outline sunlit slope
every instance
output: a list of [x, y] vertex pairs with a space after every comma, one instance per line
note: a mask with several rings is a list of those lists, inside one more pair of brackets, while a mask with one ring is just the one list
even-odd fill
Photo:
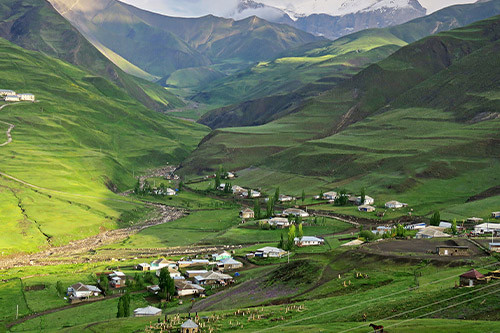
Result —
[[[293, 114], [262, 126], [216, 130], [205, 140], [184, 165], [186, 174], [196, 173], [221, 164], [230, 169], [245, 169], [243, 181], [266, 188], [273, 188], [273, 171], [277, 175], [274, 179], [281, 179], [280, 173], [292, 177], [310, 177], [310, 182], [305, 186], [310, 189], [333, 186], [346, 186], [355, 191], [364, 186], [372, 192], [388, 197], [393, 194], [420, 202], [424, 210], [434, 205], [445, 206], [451, 202], [465, 203], [468, 197], [481, 192], [498, 183], [494, 175], [499, 174], [499, 98], [498, 81], [500, 66], [498, 54], [500, 31], [499, 16], [475, 24], [421, 40], [401, 49], [387, 59], [369, 67], [330, 92], [307, 103]], [[466, 184], [471, 179], [475, 182], [473, 186]]]
[[[17, 179], [0, 177], [3, 198], [9, 198], [0, 202], [0, 210], [10, 212], [1, 216], [0, 233], [8, 235], [0, 240], [0, 251], [7, 252], [27, 250], [32, 251], [43, 245], [47, 245], [46, 238], [54, 245], [95, 234], [102, 230], [118, 227], [120, 215], [137, 207], [122, 201], [123, 197], [115, 196], [110, 190], [121, 191], [131, 188], [135, 181], [133, 174], [145, 169], [172, 163], [178, 163], [194, 149], [199, 141], [208, 132], [202, 126], [171, 118], [147, 109], [109, 81], [93, 75], [67, 63], [22, 49], [0, 38], [0, 86], [22, 92], [33, 92], [40, 103], [19, 103], [7, 106], [0, 111], [0, 120], [16, 125], [12, 132], [13, 142], [0, 148], [0, 171]], [[4, 142], [6, 128], [2, 125], [0, 142]]]

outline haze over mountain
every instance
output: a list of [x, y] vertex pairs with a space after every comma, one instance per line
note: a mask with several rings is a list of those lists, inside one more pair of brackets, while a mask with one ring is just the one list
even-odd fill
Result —
[[470, 0], [451, 0], [435, 1], [425, 0], [420, 2], [416, 0], [314, 0], [299, 1], [285, 0], [227, 0], [203, 1], [203, 0], [184, 2], [180, 5], [170, 0], [159, 2], [143, 0], [127, 0], [127, 2], [149, 10], [175, 16], [195, 17], [210, 14], [230, 18], [242, 18], [255, 15], [273, 22], [285, 23], [311, 33], [333, 39], [368, 28], [385, 27], [403, 23], [426, 14], [426, 5], [431, 9], [429, 13], [450, 5], [474, 2]]
[[249, 63], [271, 58], [285, 50], [319, 39], [310, 34], [286, 25], [271, 23], [254, 16], [239, 21], [211, 16], [207, 16], [195, 19], [169, 17], [153, 13], [113, 0], [100, 1], [96, 0], [85, 1], [71, 0], [50, 0], [58, 11], [71, 22], [91, 41], [98, 47], [103, 46], [150, 74], [161, 77], [167, 76], [179, 69], [194, 67], [202, 67], [205, 72], [216, 72], [224, 68], [210, 68], [206, 66], [219, 65], [230, 61], [230, 68], [238, 67], [238, 63], [245, 66]]

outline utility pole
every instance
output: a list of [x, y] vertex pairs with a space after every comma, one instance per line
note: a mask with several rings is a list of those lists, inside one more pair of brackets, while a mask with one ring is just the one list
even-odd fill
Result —
[[16, 321], [18, 319], [19, 311], [19, 305], [17, 305], [16, 308]]
[[287, 251], [288, 261], [289, 264], [289, 257], [290, 251]]

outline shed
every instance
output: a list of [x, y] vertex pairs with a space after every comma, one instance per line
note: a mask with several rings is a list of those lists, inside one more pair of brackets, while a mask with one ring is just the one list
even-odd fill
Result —
[[481, 218], [475, 217], [470, 217], [472, 218], [468, 218], [467, 221], [467, 222], [474, 223], [479, 223], [485, 221]]
[[181, 333], [196, 333], [199, 331], [199, 327], [193, 320], [189, 319], [181, 325]]
[[246, 219], [250, 219], [254, 218], [255, 215], [253, 210], [252, 210], [248, 208], [245, 209], [240, 211], [240, 215], [239, 213], [240, 218]]
[[443, 245], [441, 246], [437, 246], [436, 251], [438, 255], [443, 256], [470, 256], [469, 247], [465, 246], [453, 246]]
[[460, 286], [465, 286], [472, 287], [477, 284], [482, 284], [487, 283], [487, 280], [485, 276], [474, 269], [471, 270], [461, 275], [460, 276]]
[[500, 211], [496, 212], [492, 212], [492, 217], [498, 219], [500, 218]]
[[407, 206], [407, 204], [406, 203], [402, 203], [394, 200], [392, 201], [388, 201], [390, 202], [385, 203], [385, 207], [389, 209], [397, 209], [402, 208]]
[[238, 269], [243, 267], [243, 263], [240, 262], [232, 258], [227, 258], [222, 260], [217, 264], [220, 271], [221, 270], [225, 271], [229, 270], [233, 270]]
[[30, 101], [34, 102], [35, 100], [35, 95], [30, 93], [21, 93], [23, 94], [18, 94], [20, 100], [23, 101]]
[[334, 191], [329, 191], [331, 192], [327, 192], [323, 194], [323, 199], [328, 200], [334, 200], [336, 199], [338, 194]]
[[474, 231], [476, 234], [491, 233], [500, 233], [500, 224], [498, 223], [484, 223], [482, 224], [477, 225], [474, 227]]
[[360, 205], [362, 206], [358, 206], [358, 211], [363, 212], [373, 212], [377, 209], [375, 207], [368, 205]]
[[416, 238], [420, 239], [437, 238], [441, 238], [450, 237], [452, 236], [443, 232], [442, 233], [442, 228], [430, 226], [427, 227], [421, 230], [416, 234]]
[[142, 308], [138, 308], [134, 310], [134, 317], [157, 316], [162, 314], [162, 310], [155, 307], [149, 306], [148, 307]]
[[500, 252], [500, 243], [489, 243], [489, 250], [493, 252]]

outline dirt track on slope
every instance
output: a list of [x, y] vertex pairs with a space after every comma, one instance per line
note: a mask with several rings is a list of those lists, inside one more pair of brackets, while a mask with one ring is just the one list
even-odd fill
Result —
[[[15, 127], [15, 125], [2, 121], [0, 121], [0, 122], [9, 126], [8, 130], [6, 131], [7, 141], [1, 144], [0, 143], [0, 147], [6, 146], [12, 142], [12, 137], [11, 132]], [[0, 106], [0, 110], [1, 110], [6, 107], [10, 105], [9, 104], [5, 104], [5, 105]]]

